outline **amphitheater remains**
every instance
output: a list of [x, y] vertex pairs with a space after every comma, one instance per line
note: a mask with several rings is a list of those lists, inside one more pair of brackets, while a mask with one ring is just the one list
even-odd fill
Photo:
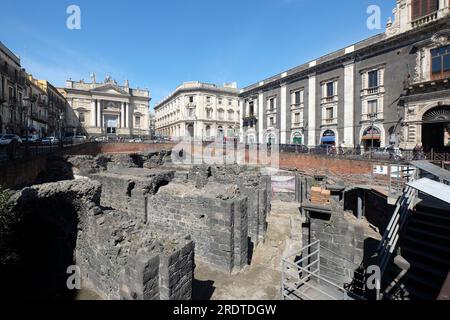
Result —
[[257, 167], [237, 166], [181, 166], [172, 164], [170, 153], [158, 152], [149, 154], [82, 156], [69, 156], [52, 159], [51, 169], [40, 175], [37, 184], [15, 192], [8, 203], [9, 218], [2, 233], [2, 273], [5, 279], [10, 279], [9, 294], [54, 298], [73, 298], [74, 293], [66, 289], [67, 267], [75, 264], [81, 273], [82, 287], [91, 291], [100, 299], [151, 300], [155, 299], [188, 300], [193, 299], [194, 273], [197, 263], [219, 272], [230, 275], [238, 274], [248, 267], [254, 250], [266, 238], [267, 220], [271, 210], [271, 179]]

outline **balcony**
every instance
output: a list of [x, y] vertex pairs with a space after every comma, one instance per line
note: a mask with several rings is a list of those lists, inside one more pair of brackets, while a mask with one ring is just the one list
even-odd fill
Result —
[[323, 119], [322, 121], [322, 125], [325, 126], [333, 125], [337, 125], [337, 118], [326, 118], [328, 119]]
[[385, 93], [385, 89], [384, 86], [378, 86], [376, 87], [369, 88], [363, 89], [361, 91], [361, 96], [366, 96], [370, 95], [383, 94]]
[[270, 108], [268, 109], [267, 110], [267, 114], [276, 114], [277, 113], [277, 109], [275, 108]]
[[437, 20], [438, 16], [438, 12], [436, 11], [428, 15], [418, 18], [411, 22], [412, 28], [415, 28], [420, 26], [434, 21]]
[[46, 120], [44, 115], [38, 115], [40, 114], [36, 112], [32, 112], [30, 117], [31, 119], [41, 123], [47, 123], [47, 120]]
[[376, 113], [362, 114], [362, 122], [373, 121], [380, 121], [384, 119], [383, 114], [384, 113], [378, 112]]
[[291, 106], [291, 110], [299, 110], [304, 108], [304, 104], [302, 103], [298, 104], [292, 104]]
[[328, 97], [323, 97], [321, 100], [321, 104], [331, 103], [336, 102], [338, 102], [338, 96], [336, 95]]
[[297, 122], [293, 122], [292, 124], [292, 128], [294, 129], [303, 128], [304, 126], [304, 121], [301, 121]]
[[245, 117], [243, 120], [243, 127], [253, 127], [257, 125], [258, 119], [255, 115], [250, 115], [252, 116]]

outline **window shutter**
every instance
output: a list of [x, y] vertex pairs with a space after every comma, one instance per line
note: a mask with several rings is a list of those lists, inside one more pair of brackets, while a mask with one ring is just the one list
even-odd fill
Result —
[[421, 0], [413, 0], [412, 3], [412, 20], [415, 20], [419, 18], [421, 14]]

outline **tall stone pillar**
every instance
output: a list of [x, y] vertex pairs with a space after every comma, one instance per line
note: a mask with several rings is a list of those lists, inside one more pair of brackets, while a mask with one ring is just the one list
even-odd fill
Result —
[[264, 141], [264, 97], [262, 92], [260, 92], [258, 98], [258, 108], [257, 112], [258, 116], [258, 143], [263, 145]]
[[97, 118], [96, 109], [96, 102], [94, 99], [91, 103], [91, 110], [90, 114], [91, 120], [91, 125], [92, 127], [96, 127], [96, 116]]
[[120, 128], [125, 128], [125, 122], [124, 118], [125, 112], [125, 104], [123, 101], [121, 104], [120, 121]]
[[96, 100], [97, 102], [97, 127], [101, 128], [103, 130], [104, 125], [102, 119], [102, 105], [101, 100]]
[[287, 142], [287, 88], [285, 83], [281, 87], [281, 97], [280, 106], [281, 110], [280, 129], [280, 143], [282, 144], [286, 144]]
[[239, 129], [240, 142], [242, 143], [246, 142], [244, 140], [244, 131], [243, 120], [245, 116], [245, 100], [243, 99], [241, 99], [239, 103], [240, 112], [239, 115], [239, 119], [240, 131]]
[[308, 125], [307, 129], [308, 139], [308, 147], [315, 147], [316, 145], [316, 73], [309, 75], [308, 88], [309, 92], [308, 97]]
[[[347, 147], [354, 147], [354, 91], [354, 71], [355, 73], [354, 65], [354, 61], [344, 64], [344, 127], [344, 142]], [[337, 145], [341, 143], [340, 141], [336, 141]]]

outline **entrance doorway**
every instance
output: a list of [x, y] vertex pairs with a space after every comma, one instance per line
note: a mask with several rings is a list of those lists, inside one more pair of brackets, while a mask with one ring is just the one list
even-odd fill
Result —
[[365, 149], [374, 148], [379, 148], [381, 145], [381, 132], [378, 128], [374, 127], [369, 127], [369, 128], [365, 130], [362, 139], [362, 145], [363, 145]]
[[117, 116], [105, 116], [105, 122], [106, 134], [109, 135], [115, 135], [117, 134], [118, 118]]
[[450, 149], [450, 138], [449, 134], [450, 122], [450, 106], [440, 106], [430, 110], [423, 115], [422, 134], [422, 143], [424, 151], [428, 152], [432, 150], [437, 151], [441, 151], [444, 149]]

